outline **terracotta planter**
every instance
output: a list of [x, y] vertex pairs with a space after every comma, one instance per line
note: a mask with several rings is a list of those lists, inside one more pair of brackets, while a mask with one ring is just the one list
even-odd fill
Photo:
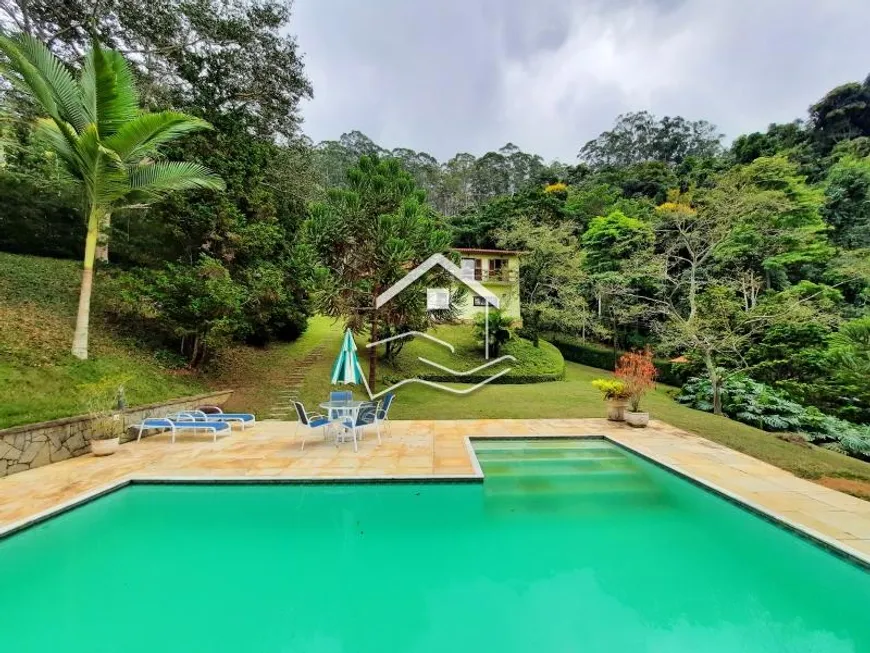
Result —
[[625, 414], [628, 403], [626, 399], [611, 399], [607, 401], [607, 419], [611, 421], [625, 421]]
[[636, 412], [626, 411], [625, 418], [626, 423], [633, 427], [640, 428], [647, 427], [649, 420], [649, 412]]
[[94, 456], [106, 456], [114, 454], [119, 449], [119, 437], [110, 439], [96, 440], [90, 440], [91, 450]]

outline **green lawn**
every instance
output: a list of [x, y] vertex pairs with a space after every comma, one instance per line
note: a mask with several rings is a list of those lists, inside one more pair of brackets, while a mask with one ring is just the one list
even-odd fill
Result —
[[[225, 351], [208, 371], [208, 381], [214, 388], [231, 388], [235, 391], [226, 409], [252, 412], [263, 417], [267, 416], [279, 401], [279, 392], [288, 386], [289, 378], [297, 368], [300, 360], [322, 343], [327, 351], [318, 366], [316, 374], [308, 374], [311, 379], [325, 375], [328, 384], [329, 367], [341, 343], [342, 331], [331, 319], [320, 316], [310, 318], [306, 332], [297, 340], [292, 343], [280, 343], [262, 348], [238, 347]], [[325, 365], [327, 372], [320, 373]]]
[[[380, 375], [386, 380], [398, 380], [415, 377], [432, 379], [446, 377], [451, 375], [418, 360], [422, 357], [458, 371], [474, 369], [484, 363], [482, 346], [475, 339], [471, 325], [443, 325], [431, 330], [429, 334], [453, 345], [455, 352], [424, 338], [416, 338], [406, 344], [392, 364], [385, 367]], [[564, 361], [560, 352], [548, 342], [540, 342], [538, 347], [534, 347], [530, 341], [514, 336], [501, 349], [498, 356], [513, 355], [518, 362], [505, 362], [478, 373], [477, 377], [486, 377], [494, 372], [509, 366], [512, 370], [503, 378], [518, 381], [539, 380], [543, 378], [550, 380], [562, 377], [564, 370]], [[361, 357], [366, 357], [366, 352], [361, 338], [358, 342]]]

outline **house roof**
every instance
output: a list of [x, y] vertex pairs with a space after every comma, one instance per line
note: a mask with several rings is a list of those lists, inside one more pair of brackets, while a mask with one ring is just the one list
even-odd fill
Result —
[[452, 248], [452, 251], [471, 254], [494, 254], [517, 255], [527, 254], [528, 252], [520, 250], [504, 250], [480, 248], [460, 248]]
[[477, 281], [464, 278], [462, 270], [443, 255], [435, 253], [411, 271], [403, 278], [377, 297], [375, 303], [375, 308], [380, 308], [422, 276], [433, 267], [437, 265], [443, 268], [470, 289], [476, 294], [485, 298], [489, 304], [499, 309], [499, 298]]

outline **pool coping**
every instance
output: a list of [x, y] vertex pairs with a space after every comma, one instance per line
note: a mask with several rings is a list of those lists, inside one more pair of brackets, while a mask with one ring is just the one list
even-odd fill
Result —
[[33, 527], [97, 499], [133, 485], [330, 485], [417, 483], [435, 484], [483, 483], [484, 474], [473, 445], [473, 441], [581, 440], [602, 440], [655, 465], [767, 521], [844, 560], [870, 572], [870, 556], [812, 528], [783, 516], [755, 502], [705, 479], [696, 476], [672, 464], [660, 460], [625, 443], [603, 434], [570, 434], [562, 435], [530, 434], [518, 435], [506, 434], [464, 435], [463, 443], [473, 470], [472, 474], [436, 474], [363, 476], [215, 476], [202, 475], [186, 476], [130, 474], [81, 494], [71, 499], [0, 528], [0, 541]]

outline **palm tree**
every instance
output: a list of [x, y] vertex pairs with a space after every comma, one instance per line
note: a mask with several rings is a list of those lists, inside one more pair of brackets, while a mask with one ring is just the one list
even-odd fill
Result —
[[68, 68], [42, 43], [29, 35], [22, 34], [12, 37], [0, 35], [0, 49], [9, 61], [0, 70], [16, 88], [30, 96], [48, 117], [38, 120], [36, 129], [55, 152], [63, 169], [82, 192], [87, 225], [82, 281], [72, 354], [81, 359], [87, 359], [89, 321], [94, 259], [102, 226], [108, 224], [112, 212], [118, 208], [144, 207], [170, 192], [197, 188], [223, 189], [223, 181], [204, 167], [195, 163], [158, 160], [160, 146], [190, 132], [212, 128], [206, 121], [175, 111], [147, 113], [140, 110], [139, 100], [128, 64], [119, 52], [101, 48], [96, 41], [87, 55], [78, 82], [74, 79]]

